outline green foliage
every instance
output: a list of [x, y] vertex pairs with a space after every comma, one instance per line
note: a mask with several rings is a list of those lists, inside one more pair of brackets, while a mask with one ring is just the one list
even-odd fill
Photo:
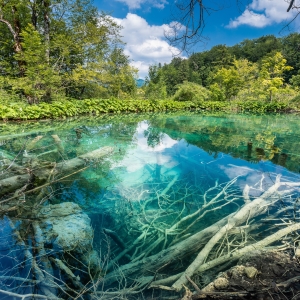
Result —
[[164, 82], [163, 73], [162, 69], [160, 65], [154, 65], [149, 67], [148, 78], [146, 78], [145, 87], [145, 97], [152, 100], [159, 99], [166, 99], [167, 95], [167, 88]]
[[293, 69], [289, 70], [288, 72], [284, 72], [284, 80], [286, 83], [289, 82], [293, 75], [297, 75], [299, 74], [300, 66], [300, 53], [299, 49], [300, 41], [300, 34], [298, 33], [293, 33], [281, 39], [280, 40], [282, 44], [282, 48], [281, 52], [283, 53], [284, 57], [287, 61], [287, 65], [291, 66]]
[[300, 88], [300, 74], [298, 75], [293, 75], [291, 79], [290, 78], [290, 82], [294, 88], [295, 87]]
[[57, 71], [48, 64], [46, 56], [46, 47], [43, 41], [43, 37], [34, 28], [30, 23], [21, 33], [22, 41], [21, 46], [22, 44], [23, 51], [16, 54], [15, 57], [17, 61], [25, 63], [26, 67], [25, 71], [25, 75], [22, 79], [16, 78], [11, 79], [11, 82], [13, 90], [21, 90], [28, 100], [29, 103], [37, 103], [41, 100], [49, 101], [52, 93], [57, 91], [61, 85], [60, 82], [60, 77]]
[[202, 86], [198, 84], [190, 82], [185, 81], [184, 83], [177, 85], [177, 90], [173, 98], [176, 101], [204, 101], [208, 100], [211, 96], [211, 94], [209, 90]]
[[[217, 101], [232, 100], [239, 96], [241, 90], [247, 90], [253, 97], [275, 99], [278, 89], [289, 83], [292, 76], [297, 76], [300, 69], [300, 55], [298, 49], [300, 41], [300, 33], [293, 33], [286, 37], [280, 38], [270, 35], [251, 40], [246, 40], [236, 45], [229, 47], [222, 45], [218, 45], [207, 51], [192, 54], [188, 59], [174, 58], [170, 64], [166, 64], [161, 67], [161, 77], [163, 82], [161, 86], [165, 85], [168, 97], [175, 95], [177, 90], [177, 86], [185, 81], [196, 83], [210, 89], [212, 93], [212, 99]], [[280, 65], [282, 59], [286, 60], [281, 74], [277, 76], [272, 70], [267, 79], [269, 71], [265, 72], [270, 66], [266, 67], [267, 56], [277, 60], [277, 64]], [[281, 58], [275, 53], [281, 53]], [[150, 87], [152, 80], [150, 77], [149, 82]], [[265, 80], [258, 81], [259, 77]], [[296, 78], [293, 84], [295, 87]]]
[[299, 108], [300, 106], [300, 94], [296, 96], [291, 100], [291, 103], [293, 103], [297, 105]]
[[211, 93], [211, 97], [212, 101], [225, 101], [226, 99], [226, 97], [224, 89], [221, 88], [219, 84], [215, 83], [212, 83], [209, 87], [209, 89]]
[[101, 13], [91, 4], [91, 0], [41, 1], [34, 1], [26, 0], [22, 1], [12, 0], [2, 4], [0, 10], [1, 19], [0, 26], [0, 76], [6, 80], [0, 80], [0, 89], [11, 91], [33, 104], [45, 101], [50, 102], [62, 97], [69, 97], [80, 99], [91, 97], [113, 97], [126, 98], [135, 96], [136, 88], [135, 82], [136, 70], [130, 66], [129, 58], [123, 53], [122, 43], [119, 39], [120, 28], [111, 17]]
[[59, 118], [63, 118], [86, 114], [92, 114], [99, 115], [105, 113], [118, 113], [141, 112], [157, 112], [183, 110], [189, 110], [193, 109], [200, 110], [204, 109], [215, 110], [225, 109], [226, 107], [225, 103], [205, 101], [184, 101], [162, 100], [122, 100], [115, 98], [110, 99], [96, 99], [55, 101], [51, 103], [41, 103], [37, 105], [32, 105], [16, 103], [12, 103], [8, 105], [0, 104], [0, 118], [4, 120], [28, 120], [32, 119]]
[[[223, 68], [219, 69], [214, 75], [212, 80], [214, 83], [212, 89], [212, 91], [217, 91], [216, 84], [219, 86], [219, 90], [223, 92], [225, 99], [231, 99], [234, 95], [235, 97], [243, 84], [242, 79], [239, 74], [237, 70], [231, 67], [227, 69]], [[220, 100], [222, 99], [217, 99]]]
[[270, 95], [270, 101], [272, 101], [273, 94], [277, 92], [280, 87], [282, 87], [284, 82], [283, 73], [292, 69], [292, 67], [286, 65], [286, 60], [280, 52], [278, 52], [268, 55], [262, 59], [261, 63], [260, 76], [260, 81], [262, 85], [264, 90]]
[[280, 102], [272, 101], [274, 102], [262, 101], [241, 101], [235, 103], [236, 107], [239, 111], [245, 112], [246, 111], [259, 113], [268, 112], [280, 112], [285, 111], [289, 109], [289, 106], [287, 102]]
[[190, 101], [158, 100], [122, 100], [114, 98], [110, 99], [65, 100], [61, 101], [55, 101], [51, 103], [41, 103], [37, 105], [29, 105], [24, 102], [22, 103], [18, 102], [7, 105], [0, 103], [0, 118], [3, 120], [22, 120], [51, 119], [64, 118], [86, 114], [98, 115], [110, 113], [129, 113], [154, 112], [177, 111], [182, 110], [219, 111], [223, 110], [227, 111], [232, 110], [258, 112], [275, 112], [284, 111], [290, 109], [289, 103], [281, 101], [253, 101], [249, 100], [245, 101], [234, 101], [230, 103], [222, 101], [204, 101], [200, 100]]
[[273, 35], [266, 35], [268, 36], [263, 36], [259, 38], [251, 40], [247, 39], [238, 44], [234, 46], [229, 48], [230, 53], [236, 57], [237, 60], [242, 58], [246, 59], [251, 62], [258, 62], [267, 55], [272, 52], [278, 52], [283, 51], [284, 47], [283, 46], [283, 41], [279, 38], [277, 38]]

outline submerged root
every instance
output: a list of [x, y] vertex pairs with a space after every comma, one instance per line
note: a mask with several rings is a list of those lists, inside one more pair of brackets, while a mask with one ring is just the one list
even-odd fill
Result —
[[[115, 265], [126, 253], [135, 250], [131, 257], [131, 261], [106, 274], [103, 280], [104, 286], [108, 288], [116, 284], [125, 277], [127, 284], [132, 284], [134, 279], [148, 275], [155, 274], [155, 278], [148, 288], [161, 289], [170, 291], [179, 291], [193, 281], [193, 276], [198, 276], [209, 270], [220, 270], [229, 264], [239, 259], [254, 249], [264, 249], [269, 245], [273, 244], [292, 234], [300, 229], [300, 222], [281, 222], [282, 228], [275, 224], [264, 229], [262, 239], [259, 235], [259, 230], [265, 223], [258, 219], [279, 202], [290, 201], [298, 192], [299, 182], [280, 182], [280, 176], [277, 176], [274, 184], [270, 186], [259, 196], [253, 199], [250, 195], [251, 187], [246, 185], [242, 193], [238, 194], [234, 186], [237, 181], [238, 177], [225, 184], [219, 185], [217, 181], [215, 185], [203, 193], [203, 203], [195, 210], [187, 214], [186, 208], [189, 202], [194, 197], [193, 193], [189, 194], [182, 191], [190, 191], [187, 187], [180, 187], [180, 184], [174, 185], [163, 198], [158, 191], [156, 200], [148, 193], [139, 192], [137, 193], [149, 196], [131, 204], [139, 214], [128, 217], [127, 228], [132, 228], [136, 218], [139, 225], [134, 230], [140, 234], [133, 243], [129, 244], [113, 261]], [[236, 205], [237, 211], [226, 216], [205, 228], [198, 227], [203, 217], [207, 214], [213, 214], [227, 205]], [[182, 195], [182, 200], [176, 203], [181, 205], [182, 209], [165, 214], [167, 204], [168, 208], [179, 199], [171, 201], [174, 187], [177, 193]], [[282, 220], [282, 215], [290, 212], [294, 209], [292, 205], [287, 205], [266, 218], [272, 223], [275, 217]], [[212, 295], [237, 297], [248, 293], [221, 292], [210, 292]], [[194, 261], [184, 270], [182, 263], [187, 257], [194, 257]], [[145, 203], [150, 207], [154, 207], [157, 200], [156, 214], [148, 214]], [[167, 269], [175, 275], [163, 276], [158, 275]], [[265, 176], [259, 182], [262, 189]], [[176, 275], [175, 269], [180, 270]], [[202, 297], [206, 296], [202, 290]], [[140, 205], [140, 210], [136, 207]]]
[[[284, 238], [288, 240], [284, 247], [298, 246], [300, 240], [296, 233], [300, 228], [297, 202], [291, 203], [299, 191], [300, 182], [281, 182], [278, 175], [273, 184], [264, 190], [264, 175], [255, 186], [241, 185], [238, 176], [228, 182], [219, 184], [218, 180], [204, 191], [199, 187], [181, 179], [179, 175], [165, 173], [159, 176], [161, 182], [157, 183], [151, 180], [136, 187], [124, 189], [120, 192], [113, 190], [107, 192], [110, 202], [115, 204], [106, 211], [115, 222], [110, 229], [102, 228], [101, 233], [108, 240], [104, 252], [107, 257], [105, 261], [101, 256], [97, 271], [92, 272], [92, 258], [83, 261], [71, 253], [72, 249], [56, 256], [46, 251], [45, 242], [41, 233], [43, 229], [34, 218], [30, 223], [35, 236], [33, 248], [37, 256], [27, 249], [24, 253], [30, 263], [30, 269], [35, 277], [24, 281], [29, 284], [47, 282], [43, 287], [42, 292], [51, 299], [59, 296], [80, 299], [110, 299], [120, 297], [138, 297], [141, 293], [147, 294], [178, 296], [178, 292], [185, 290], [184, 299], [198, 299], [208, 297], [220, 298], [229, 297], [243, 297], [252, 295], [250, 291], [242, 291], [226, 290], [225, 285], [227, 279], [212, 283], [213, 289], [202, 287], [215, 278], [215, 273], [226, 268], [249, 253], [279, 242]], [[108, 148], [53, 165], [47, 172], [46, 183], [35, 188], [34, 192], [44, 189], [37, 197], [38, 204], [36, 210], [41, 205], [49, 184], [68, 177], [86, 168], [90, 161], [107, 153], [112, 149]], [[285, 288], [297, 281], [295, 276], [280, 283], [279, 287]], [[66, 171], [66, 176], [58, 178], [54, 175]], [[16, 195], [10, 199], [2, 200], [2, 204], [15, 199]], [[251, 193], [252, 189], [259, 192], [255, 198]], [[19, 243], [26, 249], [25, 242], [21, 239]], [[53, 138], [61, 147], [59, 138]], [[285, 203], [278, 209], [279, 203]], [[26, 190], [24, 195], [33, 190]], [[22, 277], [16, 274], [16, 278]]]

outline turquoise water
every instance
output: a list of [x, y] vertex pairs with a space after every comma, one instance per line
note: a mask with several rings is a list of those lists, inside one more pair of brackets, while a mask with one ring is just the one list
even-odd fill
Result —
[[[106, 286], [103, 278], [131, 262], [140, 262], [143, 268], [143, 259], [154, 256], [184, 240], [241, 208], [245, 203], [245, 186], [249, 185], [248, 200], [252, 201], [273, 185], [279, 173], [282, 181], [298, 182], [300, 166], [299, 138], [300, 134], [299, 115], [270, 115], [266, 116], [184, 113], [167, 114], [131, 115], [80, 118], [75, 120], [47, 121], [36, 123], [0, 123], [0, 184], [14, 176], [29, 175], [25, 182], [15, 189], [1, 195], [0, 202], [2, 213], [0, 231], [0, 292], [2, 299], [15, 299], [12, 293], [45, 295], [49, 297], [88, 299], [91, 295], [101, 297], [104, 291], [117, 292], [135, 283], [122, 277], [117, 283]], [[283, 210], [284, 218], [296, 221], [298, 217], [298, 187], [295, 187], [255, 219], [255, 223], [264, 221], [261, 226], [250, 232], [247, 241], [238, 236], [228, 238], [237, 241], [225, 247], [220, 242], [208, 259], [236, 250], [275, 231], [281, 215], [277, 214], [273, 221], [265, 221], [269, 216]], [[113, 148], [105, 157], [86, 160], [77, 168], [61, 173], [56, 167], [79, 156], [106, 146]], [[200, 249], [196, 249], [184, 256], [183, 260], [170, 263], [160, 275], [166, 277], [183, 271], [193, 260]], [[115, 259], [123, 250], [131, 248], [121, 259]], [[151, 270], [144, 276], [149, 276], [158, 270]], [[182, 219], [192, 215], [187, 221]], [[254, 220], [248, 220], [246, 226]]]

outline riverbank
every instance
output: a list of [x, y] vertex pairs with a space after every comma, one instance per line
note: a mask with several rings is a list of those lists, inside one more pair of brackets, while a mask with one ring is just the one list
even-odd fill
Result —
[[8, 104], [0, 104], [0, 119], [4, 121], [9, 120], [25, 120], [48, 119], [53, 119], [70, 117], [89, 114], [98, 115], [108, 113], [148, 112], [162, 112], [167, 111], [190, 110], [226, 111], [251, 112], [257, 113], [272, 112], [287, 112], [299, 110], [297, 105], [292, 105], [286, 102], [244, 101], [233, 101], [229, 102], [215, 101], [185, 101], [163, 100], [131, 100], [109, 99], [89, 99], [85, 100], [71, 100], [57, 101], [50, 103], [43, 103], [32, 105], [27, 104], [23, 102], [16, 102]]

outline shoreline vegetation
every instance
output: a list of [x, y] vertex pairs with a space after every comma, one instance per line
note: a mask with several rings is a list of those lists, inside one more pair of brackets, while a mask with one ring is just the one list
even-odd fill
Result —
[[20, 104], [19, 102], [6, 105], [0, 104], [0, 119], [3, 121], [13, 120], [17, 121], [24, 120], [51, 119], [65, 118], [69, 117], [80, 116], [91, 114], [96, 115], [111, 113], [134, 113], [157, 112], [167, 112], [184, 110], [207, 111], [249, 112], [258, 113], [291, 112], [300, 112], [299, 106], [295, 102], [279, 101], [268, 102], [264, 101], [232, 101], [228, 102], [218, 101], [186, 101], [164, 100], [135, 100], [113, 99], [87, 99], [85, 100], [72, 100], [57, 101], [50, 103], [43, 103], [31, 105], [24, 103]]
[[186, 58], [174, 56], [170, 63], [150, 65], [143, 85], [139, 87], [138, 70], [132, 66], [132, 62], [124, 49], [121, 33], [121, 27], [112, 16], [107, 13], [98, 11], [89, 0], [68, 1], [56, 5], [52, 1], [38, 2], [33, 5], [30, 1], [8, 2], [0, 10], [0, 35], [3, 42], [0, 48], [0, 120], [27, 120], [63, 118], [88, 114], [139, 112], [157, 112], [183, 110], [233, 111], [254, 113], [296, 111], [300, 110], [300, 54], [299, 50], [300, 34], [294, 33], [278, 38], [273, 35], [268, 35], [252, 40], [246, 39], [233, 46], [217, 45], [206, 51], [193, 53]]

